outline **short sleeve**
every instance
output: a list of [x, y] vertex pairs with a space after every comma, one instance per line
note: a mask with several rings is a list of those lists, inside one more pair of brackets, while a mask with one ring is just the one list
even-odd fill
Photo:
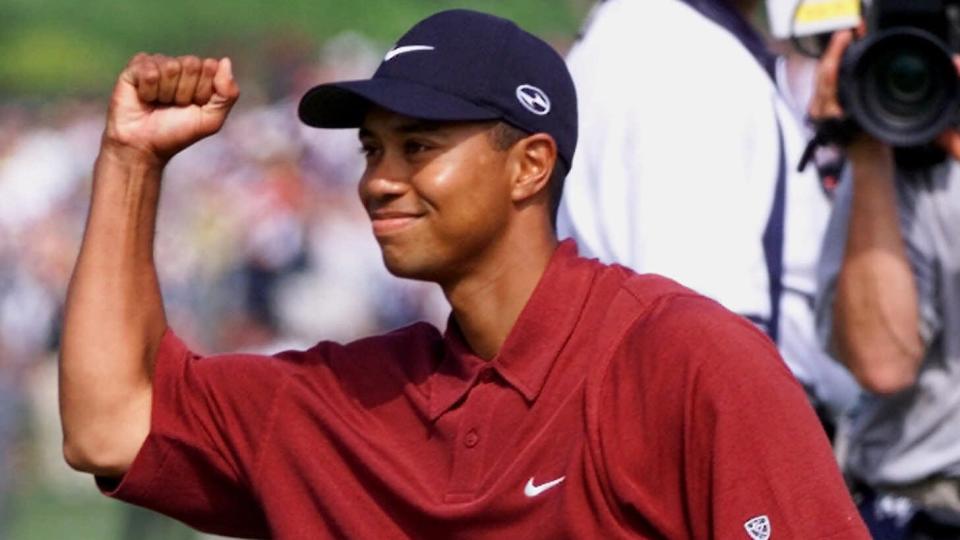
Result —
[[852, 201], [852, 180], [848, 168], [843, 174], [841, 182], [834, 192], [834, 202], [823, 241], [817, 269], [817, 292], [815, 302], [815, 314], [817, 334], [822, 347], [827, 351], [831, 350], [833, 321], [833, 308], [837, 278], [843, 261]]
[[202, 358], [192, 353], [172, 331], [167, 330], [161, 342], [155, 364], [150, 432], [129, 470], [119, 482], [101, 478], [97, 479], [99, 487], [110, 496], [169, 515], [205, 532], [242, 537], [265, 537], [269, 534], [254, 488], [259, 450], [269, 436], [275, 402], [284, 383], [283, 362], [270, 357], [247, 355], [227, 355]]
[[802, 389], [778, 355], [771, 341], [748, 322], [705, 298], [682, 296], [663, 302], [654, 314], [638, 322], [622, 346], [626, 355], [611, 368], [609, 396], [604, 405], [605, 433], [602, 443], [612, 467], [610, 478], [613, 492], [626, 514], [642, 515], [662, 536], [723, 539], [750, 538], [748, 527], [769, 528], [773, 538], [846, 539], [869, 538], [844, 483], [826, 437]]
[[934, 180], [932, 171], [917, 172], [912, 174], [905, 171], [899, 171], [895, 185], [897, 190], [899, 219], [909, 263], [914, 276], [914, 281], [917, 291], [920, 327], [918, 331], [925, 345], [929, 347], [943, 328], [942, 309], [937, 303], [940, 272], [933, 231], [937, 213], [932, 202], [932, 191], [939, 189], [931, 184]]
[[714, 538], [748, 538], [747, 532], [753, 528], [769, 530], [774, 538], [839, 539], [869, 538], [844, 483], [827, 438], [802, 388], [785, 367], [772, 345], [751, 329], [737, 329], [735, 325], [723, 323], [709, 330], [710, 356], [701, 358], [690, 385], [685, 436], [687, 443], [687, 495], [695, 523], [710, 523], [710, 529], [695, 536]]

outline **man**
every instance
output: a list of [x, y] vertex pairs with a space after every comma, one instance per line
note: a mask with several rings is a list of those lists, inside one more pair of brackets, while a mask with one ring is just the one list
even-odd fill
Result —
[[367, 164], [358, 189], [387, 266], [395, 275], [437, 282], [453, 308], [446, 333], [422, 323], [345, 345], [329, 342], [267, 358], [240, 354], [199, 359], [166, 326], [150, 247], [162, 166], [175, 152], [219, 128], [238, 93], [227, 61], [135, 56], [116, 85], [97, 167], [90, 220], [69, 295], [62, 359], [62, 401], [66, 457], [74, 467], [97, 475], [101, 488], [113, 496], [166, 513], [203, 530], [232, 535], [285, 538], [771, 538], [865, 537], [829, 450], [804, 397], [765, 337], [739, 318], [672, 282], [579, 258], [572, 242], [557, 243], [552, 223], [564, 171], [572, 162], [577, 133], [575, 89], [561, 59], [548, 45], [506, 20], [459, 9], [428, 17], [402, 36], [371, 79], [317, 86], [302, 99], [299, 116], [311, 126], [357, 127]]
[[[869, 393], [858, 408], [850, 430], [845, 468], [860, 496], [862, 513], [876, 538], [960, 538], [960, 362], [960, 175], [960, 131], [948, 130], [938, 141], [951, 157], [941, 164], [918, 169], [896, 164], [892, 148], [863, 132], [847, 146], [848, 171], [836, 194], [835, 207], [824, 243], [820, 272], [822, 289], [818, 301], [818, 323], [824, 343], [850, 370]], [[842, 54], [854, 37], [850, 31], [835, 34], [821, 63], [811, 111], [812, 118], [825, 119], [844, 115], [837, 98], [837, 76]]]
[[750, 9], [755, 2], [734, 3], [729, 0], [607, 0], [595, 6], [582, 38], [568, 54], [568, 64], [577, 87], [580, 104], [581, 143], [564, 192], [559, 221], [560, 234], [574, 237], [583, 253], [642, 273], [651, 272], [670, 277], [757, 323], [776, 342], [786, 362], [816, 402], [835, 416], [851, 406], [859, 391], [848, 373], [822, 353], [816, 338], [812, 301], [815, 291], [815, 266], [829, 208], [813, 168], [802, 174], [795, 171], [805, 144], [802, 130], [778, 90], [777, 81], [784, 68], [737, 9]]

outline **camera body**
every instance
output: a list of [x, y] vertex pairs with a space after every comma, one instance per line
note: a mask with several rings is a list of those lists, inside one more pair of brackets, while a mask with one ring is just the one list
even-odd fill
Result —
[[866, 14], [868, 30], [866, 37], [851, 44], [843, 56], [838, 77], [838, 98], [848, 116], [862, 129], [879, 139], [899, 148], [923, 147], [933, 141], [941, 132], [960, 121], [960, 80], [952, 56], [960, 39], [955, 14], [958, 4], [948, 0], [874, 0]]

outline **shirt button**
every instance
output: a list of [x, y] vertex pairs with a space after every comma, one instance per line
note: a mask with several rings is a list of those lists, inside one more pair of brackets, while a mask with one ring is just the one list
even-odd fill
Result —
[[478, 443], [480, 437], [475, 429], [471, 429], [465, 436], [464, 443], [467, 448], [471, 448], [475, 447]]

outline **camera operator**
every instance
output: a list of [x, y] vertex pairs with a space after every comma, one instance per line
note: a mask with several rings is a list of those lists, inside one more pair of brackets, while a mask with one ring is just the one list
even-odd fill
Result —
[[[819, 268], [818, 327], [825, 346], [846, 365], [867, 392], [852, 419], [844, 465], [863, 516], [875, 538], [960, 538], [960, 233], [960, 134], [952, 128], [936, 140], [949, 156], [940, 163], [914, 168], [897, 159], [897, 150], [865, 132], [857, 133], [846, 147], [847, 168], [836, 194]], [[838, 76], [844, 52], [854, 39], [852, 31], [835, 33], [820, 63], [809, 116], [817, 122], [845, 115], [838, 98]], [[960, 58], [953, 58], [960, 72]]]

